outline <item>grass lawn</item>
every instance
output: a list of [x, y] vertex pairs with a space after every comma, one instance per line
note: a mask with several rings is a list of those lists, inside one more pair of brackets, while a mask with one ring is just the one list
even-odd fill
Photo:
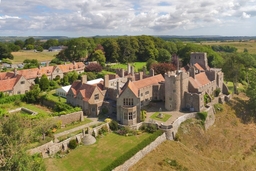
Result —
[[[142, 69], [145, 65], [146, 67], [146, 62], [136, 62], [131, 64], [135, 67], [135, 69], [136, 73], [139, 69]], [[122, 68], [126, 70], [127, 70], [127, 64], [117, 64], [115, 65], [111, 65], [111, 68], [118, 69], [118, 68]]]
[[32, 50], [27, 50], [29, 51], [23, 50], [25, 51], [13, 52], [12, 53], [13, 57], [14, 55], [14, 59], [12, 61], [13, 64], [21, 63], [26, 59], [37, 59], [39, 62], [44, 61], [50, 61], [55, 58], [54, 55], [55, 55], [59, 52], [47, 52], [49, 51], [37, 52], [37, 53]]
[[92, 122], [93, 121], [87, 118], [84, 118], [84, 121], [80, 122], [78, 122], [71, 124], [66, 125], [64, 128], [59, 129], [54, 133], [59, 133], [67, 130], [72, 129], [79, 126]]
[[134, 136], [121, 136], [114, 133], [110, 133], [105, 136], [101, 138], [99, 138], [95, 144], [88, 146], [80, 146], [76, 148], [78, 149], [73, 150], [63, 158], [51, 158], [45, 159], [45, 163], [47, 167], [47, 170], [52, 171], [50, 170], [59, 171], [71, 171], [69, 170], [82, 171], [101, 170], [108, 166], [112, 161], [121, 156], [125, 153], [150, 136], [150, 134], [144, 133], [140, 135]]
[[150, 118], [156, 120], [164, 122], [165, 122], [172, 116], [169, 114], [163, 113], [161, 112], [163, 116], [163, 118], [156, 117], [159, 115], [159, 112], [155, 112], [154, 114], [150, 116]]
[[[233, 93], [234, 91], [234, 87], [232, 82], [227, 82], [226, 84], [229, 90], [229, 91]], [[238, 83], [238, 85], [237, 89], [239, 92], [243, 92], [245, 89], [244, 85], [240, 83]]]
[[56, 102], [59, 102], [66, 103], [66, 98], [64, 98], [55, 94], [56, 90], [51, 90], [51, 91], [47, 93], [48, 98]]

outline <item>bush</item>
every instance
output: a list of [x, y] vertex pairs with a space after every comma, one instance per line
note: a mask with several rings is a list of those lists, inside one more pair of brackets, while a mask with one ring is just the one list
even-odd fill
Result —
[[117, 122], [113, 120], [109, 123], [110, 130], [111, 129], [113, 131], [119, 130], [118, 129], [119, 127]]
[[197, 114], [199, 118], [203, 121], [205, 121], [207, 117], [207, 112], [198, 112]]
[[71, 149], [75, 149], [77, 146], [78, 145], [76, 139], [74, 139], [70, 141], [68, 145], [69, 148]]
[[216, 90], [214, 90], [214, 96], [217, 97], [219, 96], [220, 92], [220, 88], [216, 88]]
[[219, 103], [215, 104], [214, 103], [214, 107], [215, 111], [223, 111], [223, 105]]
[[102, 70], [102, 66], [100, 64], [96, 63], [90, 63], [90, 64], [86, 66], [85, 71], [86, 72], [101, 72]]
[[145, 124], [141, 126], [140, 129], [141, 130], [145, 131], [149, 133], [153, 133], [157, 131], [157, 126], [152, 124], [145, 125]]

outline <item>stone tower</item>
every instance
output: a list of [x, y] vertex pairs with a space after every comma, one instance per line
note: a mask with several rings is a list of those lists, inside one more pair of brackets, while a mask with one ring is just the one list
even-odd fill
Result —
[[188, 91], [188, 82], [189, 74], [183, 71], [179, 70], [180, 71], [173, 72], [169, 72], [165, 74], [165, 108], [168, 110], [174, 111], [178, 111], [185, 107], [185, 102], [184, 93]]
[[198, 63], [204, 70], [208, 70], [209, 67], [208, 66], [207, 54], [203, 52], [192, 52], [190, 58], [190, 65], [195, 65], [193, 64]]

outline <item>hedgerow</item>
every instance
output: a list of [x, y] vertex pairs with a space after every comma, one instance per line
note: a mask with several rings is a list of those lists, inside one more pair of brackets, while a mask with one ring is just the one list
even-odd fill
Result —
[[159, 131], [154, 132], [151, 136], [144, 140], [135, 147], [130, 150], [121, 156], [119, 157], [115, 160], [109, 165], [102, 170], [107, 171], [108, 171], [113, 169], [118, 166], [122, 164], [127, 160], [133, 156], [139, 151], [141, 150], [152, 142], [163, 133], [161, 130], [157, 130]]

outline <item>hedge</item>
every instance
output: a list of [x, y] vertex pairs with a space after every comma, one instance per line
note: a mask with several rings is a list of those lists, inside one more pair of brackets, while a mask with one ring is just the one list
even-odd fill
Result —
[[115, 160], [109, 165], [105, 168], [102, 170], [107, 171], [108, 171], [113, 169], [120, 165], [121, 165], [126, 161], [136, 154], [138, 152], [148, 145], [152, 142], [163, 133], [161, 130], [158, 130], [151, 135], [151, 136], [144, 140], [135, 147], [133, 148], [123, 155], [119, 157]]
[[0, 104], [12, 103], [13, 102], [17, 100], [22, 100], [24, 96], [25, 95], [14, 95], [10, 96], [5, 96], [0, 98]]

